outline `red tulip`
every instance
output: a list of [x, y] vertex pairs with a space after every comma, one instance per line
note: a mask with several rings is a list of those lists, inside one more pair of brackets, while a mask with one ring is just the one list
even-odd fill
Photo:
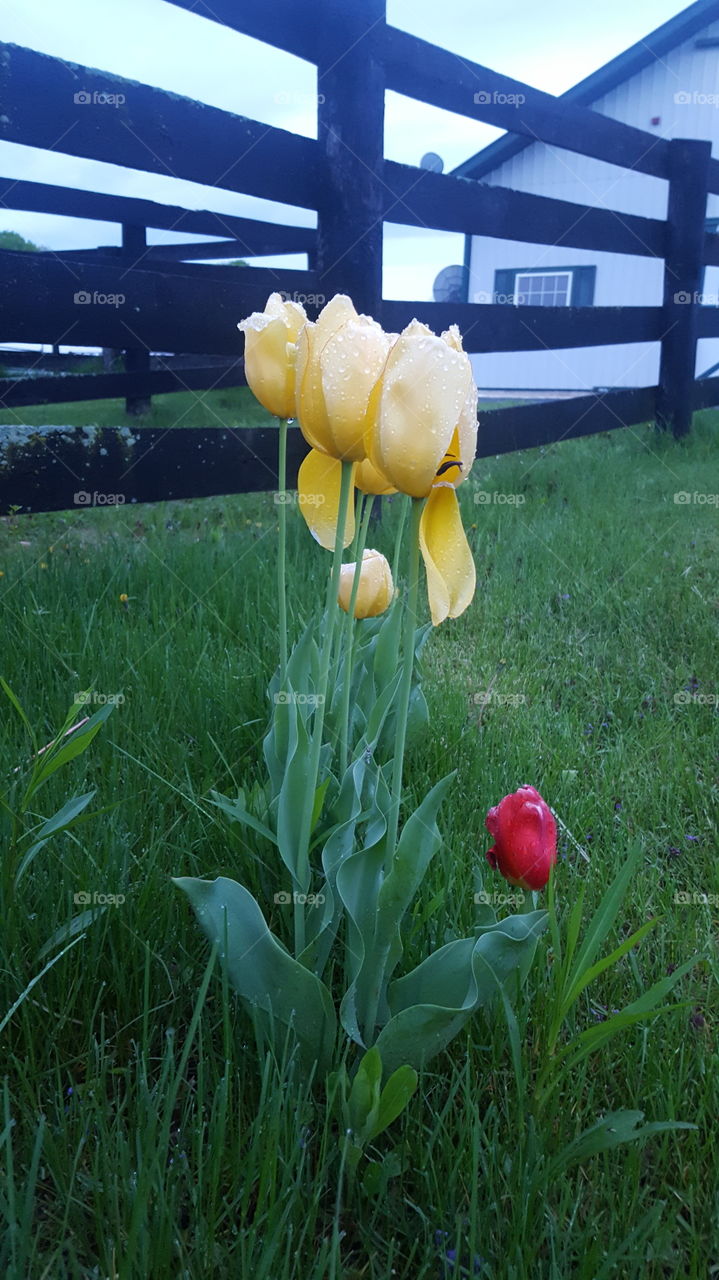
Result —
[[539, 890], [545, 887], [549, 879], [551, 867], [556, 863], [557, 828], [555, 820], [548, 806], [536, 789], [525, 784], [515, 792], [504, 797], [498, 805], [489, 810], [484, 824], [496, 842], [486, 855], [489, 865], [500, 872], [511, 884], [527, 889]]

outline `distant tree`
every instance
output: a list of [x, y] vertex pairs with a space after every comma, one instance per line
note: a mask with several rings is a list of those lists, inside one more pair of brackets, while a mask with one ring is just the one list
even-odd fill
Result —
[[15, 231], [0, 231], [0, 249], [28, 252], [41, 252], [44, 248], [25, 238]]
[[227, 265], [242, 267], [247, 267], [248, 263], [244, 260], [239, 259], [237, 260], [232, 260], [228, 261]]

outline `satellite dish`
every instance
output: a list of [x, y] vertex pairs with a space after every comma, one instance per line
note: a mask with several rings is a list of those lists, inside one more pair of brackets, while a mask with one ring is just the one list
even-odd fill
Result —
[[434, 300], [439, 303], [461, 303], [466, 302], [468, 282], [468, 267], [457, 264], [447, 266], [441, 270], [434, 281], [433, 290]]
[[420, 162], [420, 167], [427, 170], [438, 173], [442, 173], [444, 168], [444, 162], [441, 156], [433, 152], [428, 152], [422, 158]]

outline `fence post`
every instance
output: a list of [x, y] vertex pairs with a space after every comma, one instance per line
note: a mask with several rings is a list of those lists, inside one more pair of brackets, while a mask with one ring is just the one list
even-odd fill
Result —
[[[122, 258], [130, 267], [143, 257], [146, 247], [146, 227], [137, 225], [122, 223]], [[136, 373], [150, 371], [150, 353], [144, 348], [128, 347], [123, 350], [124, 368], [127, 373]], [[137, 416], [149, 413], [151, 408], [151, 398], [147, 396], [139, 396], [127, 395], [125, 403], [126, 413]]]
[[317, 268], [318, 290], [327, 300], [337, 292], [349, 293], [358, 311], [381, 317], [382, 285], [382, 173], [384, 162], [384, 68], [378, 52], [378, 36], [386, 20], [386, 0], [319, 0], [317, 21], [318, 145], [326, 163], [318, 198]]
[[660, 374], [656, 410], [657, 425], [672, 432], [677, 439], [689, 432], [693, 410], [698, 326], [698, 310], [704, 270], [703, 254], [711, 142], [690, 139], [671, 139], [669, 143], [669, 185], [663, 303], [665, 319], [664, 335], [661, 342]]

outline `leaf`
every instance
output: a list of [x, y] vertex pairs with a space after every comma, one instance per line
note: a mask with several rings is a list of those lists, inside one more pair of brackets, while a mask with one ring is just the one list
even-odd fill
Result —
[[[404, 825], [389, 872], [381, 883], [376, 899], [375, 918], [363, 928], [364, 960], [357, 981], [357, 1005], [367, 1019], [372, 1020], [371, 1008], [381, 1011], [384, 989], [402, 954], [400, 924], [421, 883], [430, 861], [440, 847], [441, 838], [436, 822], [437, 812], [454, 778], [454, 772], [436, 784]], [[375, 1026], [365, 1025], [365, 1038], [373, 1039]]]
[[573, 984], [565, 995], [562, 1010], [562, 1017], [566, 1014], [583, 990], [597, 977], [614, 964], [642, 940], [650, 930], [658, 924], [658, 918], [654, 917], [646, 922], [628, 938], [623, 941], [610, 955], [604, 957], [582, 973], [577, 974]]
[[416, 1089], [418, 1081], [417, 1072], [411, 1067], [405, 1064], [396, 1069], [390, 1077], [380, 1095], [377, 1118], [368, 1135], [368, 1140], [371, 1141], [386, 1129], [401, 1113], [405, 1108]]
[[641, 844], [636, 843], [629, 852], [622, 867], [606, 891], [595, 914], [589, 924], [568, 983], [569, 990], [575, 987], [587, 969], [591, 966], [598, 951], [611, 928], [619, 911], [629, 884], [635, 874], [642, 852]]
[[301, 839], [304, 809], [309, 788], [314, 786], [314, 779], [311, 775], [311, 756], [310, 741], [304, 719], [298, 712], [297, 704], [291, 703], [289, 709], [289, 732], [287, 756], [279, 796], [277, 812], [277, 843], [280, 854], [292, 877], [293, 884], [304, 894], [308, 891], [311, 877], [307, 849], [301, 847]]
[[35, 734], [29, 719], [17, 697], [4, 679], [0, 676], [0, 686], [16, 711], [28, 733], [32, 742], [34, 751], [37, 749]]
[[22, 805], [23, 811], [27, 806], [30, 798], [48, 778], [63, 766], [80, 755], [87, 749], [102, 726], [114, 709], [114, 703], [109, 702], [102, 706], [82, 725], [67, 736], [64, 730], [39, 758], [29, 781]]
[[73, 917], [69, 922], [59, 928], [43, 946], [38, 953], [38, 959], [42, 959], [59, 944], [69, 938], [74, 938], [103, 914], [108, 908], [104, 905], [100, 905], [86, 910]]
[[211, 803], [222, 810], [232, 821], [236, 821], [248, 827], [277, 845], [277, 836], [272, 830], [243, 807], [240, 798], [233, 800], [212, 789], [210, 794], [213, 798]]
[[15, 874], [15, 886], [17, 886], [36, 855], [54, 835], [73, 826], [77, 819], [93, 798], [97, 791], [94, 790], [81, 796], [75, 797], [67, 801], [56, 814], [45, 822], [39, 831], [35, 832], [34, 842], [24, 855]]
[[677, 1130], [696, 1130], [698, 1126], [690, 1123], [670, 1121], [654, 1122], [638, 1127], [645, 1114], [640, 1111], [624, 1110], [608, 1114], [584, 1131], [565, 1148], [562, 1153], [551, 1161], [545, 1175], [547, 1185], [563, 1175], [573, 1165], [580, 1163], [601, 1151], [609, 1150], [627, 1142], [644, 1140], [656, 1133]]
[[203, 932], [211, 943], [216, 944], [230, 983], [250, 1009], [257, 1009], [269, 1016], [266, 1025], [279, 1057], [284, 1043], [277, 1030], [278, 1025], [285, 1030], [291, 1027], [297, 1040], [301, 1067], [308, 1074], [315, 1065], [321, 1077], [329, 1070], [336, 1036], [336, 1017], [330, 993], [319, 979], [290, 955], [270, 931], [259, 906], [250, 893], [238, 883], [223, 876], [211, 881], [182, 877], [172, 880], [189, 898]]
[[370, 1136], [369, 1131], [373, 1124], [378, 1113], [382, 1072], [382, 1063], [378, 1049], [374, 1046], [363, 1055], [352, 1083], [348, 1101], [350, 1123], [355, 1139], [363, 1146]]
[[547, 924], [547, 912], [537, 911], [507, 917], [475, 938], [455, 940], [442, 947], [411, 972], [390, 985], [388, 995], [391, 1017], [378, 1036], [377, 1043], [385, 1071], [390, 1072], [405, 1063], [418, 1069], [446, 1046], [478, 1008], [488, 1008], [503, 990], [508, 994], [524, 980], [534, 957], [538, 936]]

